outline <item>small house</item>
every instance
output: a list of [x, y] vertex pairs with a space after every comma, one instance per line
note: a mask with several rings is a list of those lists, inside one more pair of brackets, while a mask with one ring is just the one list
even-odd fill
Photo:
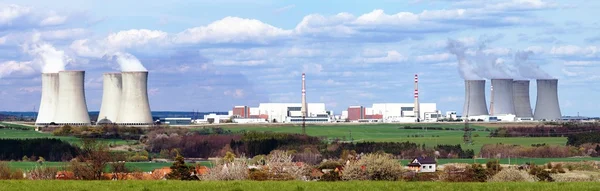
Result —
[[415, 158], [407, 165], [409, 169], [409, 170], [417, 172], [435, 172], [437, 167], [437, 162], [434, 158], [428, 157], [418, 157], [416, 158]]

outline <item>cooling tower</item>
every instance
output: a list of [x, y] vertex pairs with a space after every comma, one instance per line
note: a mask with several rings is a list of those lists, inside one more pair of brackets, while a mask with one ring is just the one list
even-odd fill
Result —
[[534, 116], [534, 120], [558, 120], [562, 117], [559, 105], [557, 89], [557, 85], [558, 81], [557, 79], [537, 79], [537, 98]]
[[491, 83], [493, 87], [493, 92], [492, 92], [494, 99], [491, 107], [495, 108], [492, 115], [505, 115], [510, 114], [515, 115], [515, 109], [513, 97], [513, 79], [491, 79]]
[[148, 99], [147, 88], [147, 84], [148, 72], [122, 72], [122, 88], [121, 101], [117, 123], [121, 125], [152, 125], [153, 123], [151, 112]]
[[60, 71], [58, 74], [59, 80], [58, 103], [55, 112], [55, 123], [63, 125], [67, 124], [70, 125], [90, 125], [90, 118], [88, 112], [85, 98], [84, 87], [84, 79], [85, 71]]
[[517, 80], [513, 81], [513, 97], [515, 112], [516, 117], [519, 118], [525, 118], [532, 119], [533, 115], [530, 102], [529, 87], [529, 80]]
[[48, 125], [52, 122], [54, 122], [55, 117], [55, 113], [58, 101], [59, 81], [59, 77], [58, 73], [42, 73], [42, 85], [41, 100], [37, 117], [36, 122], [36, 126], [43, 126]]
[[105, 119], [109, 120], [111, 122], [116, 122], [119, 114], [121, 100], [122, 86], [122, 82], [121, 73], [105, 73], [103, 76], [103, 90], [102, 103], [100, 111], [98, 117], [98, 121]]
[[465, 101], [464, 106], [463, 115], [467, 116], [475, 116], [488, 115], [487, 106], [485, 96], [485, 80], [465, 80]]

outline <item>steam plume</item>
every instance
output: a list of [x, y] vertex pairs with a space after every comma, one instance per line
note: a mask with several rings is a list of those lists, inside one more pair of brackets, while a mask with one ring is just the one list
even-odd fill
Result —
[[448, 39], [446, 49], [457, 57], [459, 72], [462, 78], [467, 80], [492, 79], [510, 78], [513, 79], [523, 78], [536, 79], [551, 79], [552, 77], [542, 70], [536, 65], [527, 61], [529, 57], [534, 52], [528, 51], [517, 51], [514, 55], [514, 59], [512, 63], [506, 62], [503, 60], [492, 54], [485, 52], [488, 43], [493, 40], [487, 39], [481, 39], [476, 50], [472, 56], [467, 55], [467, 49], [462, 42], [452, 39]]
[[65, 70], [65, 66], [67, 65], [69, 58], [63, 50], [58, 50], [53, 46], [51, 44], [39, 41], [35, 41], [32, 43], [24, 45], [24, 51], [28, 54], [34, 57], [34, 63], [40, 66], [43, 73], [57, 73], [61, 71]]
[[116, 52], [111, 55], [111, 56], [120, 66], [121, 71], [125, 72], [140, 71], [147, 71], [147, 70], [136, 57], [131, 54], [123, 52]]
[[531, 51], [517, 51], [515, 54], [514, 58], [514, 62], [518, 69], [520, 76], [531, 79], [552, 79], [553, 77], [546, 73], [546, 72], [539, 68], [539, 66], [533, 63], [529, 62], [528, 63], [528, 59], [531, 55], [535, 54]]

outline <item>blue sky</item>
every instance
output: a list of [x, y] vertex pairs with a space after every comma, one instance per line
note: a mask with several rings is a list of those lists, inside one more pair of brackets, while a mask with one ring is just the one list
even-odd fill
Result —
[[[464, 89], [458, 57], [448, 50], [448, 39], [456, 41], [464, 48], [465, 59], [471, 67], [488, 67], [502, 77], [526, 78], [527, 71], [515, 70], [521, 66], [536, 68], [559, 80], [559, 101], [564, 115], [582, 115], [595, 116], [599, 105], [596, 96], [600, 89], [600, 20], [593, 16], [600, 7], [600, 2], [590, 1], [511, 0], [505, 1], [450, 0], [310, 1], [251, 1], [247, 0], [147, 1], [44, 1], [21, 0], [0, 2], [0, 110], [30, 111], [39, 104], [41, 86], [40, 72], [61, 69], [86, 70], [86, 95], [89, 110], [99, 110], [102, 93], [102, 73], [131, 68], [131, 61], [139, 60], [149, 72], [149, 93], [152, 110], [211, 111], [225, 111], [236, 105], [255, 105], [261, 102], [300, 102], [300, 73], [307, 73], [307, 99], [311, 102], [323, 102], [336, 113], [352, 105], [369, 105], [376, 102], [412, 102], [412, 75], [420, 74], [420, 102], [436, 102], [440, 110], [462, 110]], [[528, 59], [520, 63], [514, 59], [518, 51], [529, 51]], [[532, 83], [531, 103], [535, 105], [535, 83]], [[119, 55], [131, 55], [123, 59]]]

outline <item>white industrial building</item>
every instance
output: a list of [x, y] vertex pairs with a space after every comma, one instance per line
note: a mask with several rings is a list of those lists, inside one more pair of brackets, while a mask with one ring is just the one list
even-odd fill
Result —
[[[230, 111], [234, 116], [242, 118], [264, 119], [270, 122], [283, 123], [302, 123], [302, 118], [301, 103], [260, 103], [258, 107], [247, 107], [248, 114], [246, 114], [245, 106], [236, 106], [233, 111]], [[333, 111], [327, 111], [324, 103], [307, 103], [307, 116], [305, 120], [308, 123], [326, 123], [332, 121]], [[245, 124], [254, 120], [236, 120]]]
[[[381, 115], [383, 122], [415, 122], [417, 121], [414, 110], [414, 103], [374, 103], [371, 108], [365, 108], [365, 115]], [[438, 116], [434, 115], [435, 118], [431, 118], [432, 113], [436, 114], [440, 114], [440, 110], [437, 110], [436, 103], [420, 103], [419, 106], [420, 106], [419, 115], [424, 117], [421, 118], [422, 121], [437, 121]]]

